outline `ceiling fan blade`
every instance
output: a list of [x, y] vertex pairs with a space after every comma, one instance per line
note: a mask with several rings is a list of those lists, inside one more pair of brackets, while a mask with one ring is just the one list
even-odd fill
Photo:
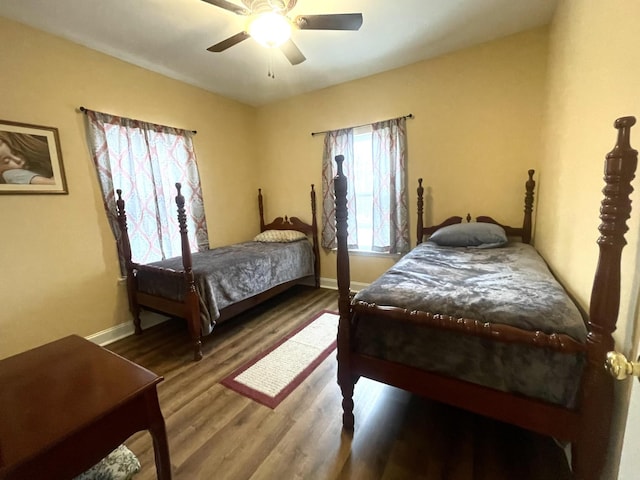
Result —
[[283, 44], [279, 47], [280, 49], [292, 65], [296, 65], [305, 62], [306, 58], [291, 39], [289, 39]]
[[237, 34], [222, 41], [206, 49], [211, 52], [221, 52], [245, 40], [251, 36], [246, 32], [242, 31]]
[[246, 8], [233, 3], [226, 0], [201, 0], [210, 4], [230, 11], [239, 15], [249, 15], [250, 11]]
[[299, 29], [316, 30], [349, 30], [354, 31], [359, 30], [363, 22], [363, 17], [361, 13], [351, 13], [347, 14], [335, 14], [313, 15], [300, 15], [295, 18], [294, 22]]

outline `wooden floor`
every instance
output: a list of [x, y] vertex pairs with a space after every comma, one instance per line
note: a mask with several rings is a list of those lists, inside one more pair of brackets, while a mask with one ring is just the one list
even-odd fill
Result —
[[[341, 396], [336, 381], [336, 359], [333, 353], [286, 399], [273, 411], [218, 384], [222, 378], [322, 309], [337, 310], [337, 291], [298, 287], [273, 300], [216, 328], [203, 342], [204, 360], [192, 363], [188, 333], [184, 321], [172, 320], [110, 345], [110, 349], [166, 378], [159, 386], [160, 403], [166, 421], [174, 478], [178, 480], [307, 479], [410, 479], [562, 480], [571, 478], [563, 452], [551, 439], [417, 397], [395, 388], [364, 379], [356, 384], [355, 405], [356, 428], [352, 437], [341, 430]], [[156, 478], [150, 434], [144, 432], [131, 437], [125, 444], [140, 458], [142, 469], [136, 480]]]

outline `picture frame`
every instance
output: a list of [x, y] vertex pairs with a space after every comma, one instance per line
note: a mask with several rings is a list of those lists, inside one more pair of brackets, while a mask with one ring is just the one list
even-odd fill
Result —
[[58, 132], [57, 128], [0, 120], [0, 194], [68, 194]]

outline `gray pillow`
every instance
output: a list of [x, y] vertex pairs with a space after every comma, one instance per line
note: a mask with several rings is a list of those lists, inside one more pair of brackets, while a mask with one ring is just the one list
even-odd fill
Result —
[[475, 222], [473, 223], [464, 223], [447, 226], [439, 229], [430, 236], [429, 241], [441, 246], [462, 247], [493, 248], [503, 246], [508, 242], [505, 230], [501, 226], [490, 223]]

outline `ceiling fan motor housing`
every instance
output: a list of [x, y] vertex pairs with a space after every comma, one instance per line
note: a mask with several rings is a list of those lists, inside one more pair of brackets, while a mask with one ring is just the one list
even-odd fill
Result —
[[294, 8], [298, 0], [242, 0], [242, 2], [251, 12], [251, 14], [257, 14], [267, 12], [276, 12], [284, 15]]

